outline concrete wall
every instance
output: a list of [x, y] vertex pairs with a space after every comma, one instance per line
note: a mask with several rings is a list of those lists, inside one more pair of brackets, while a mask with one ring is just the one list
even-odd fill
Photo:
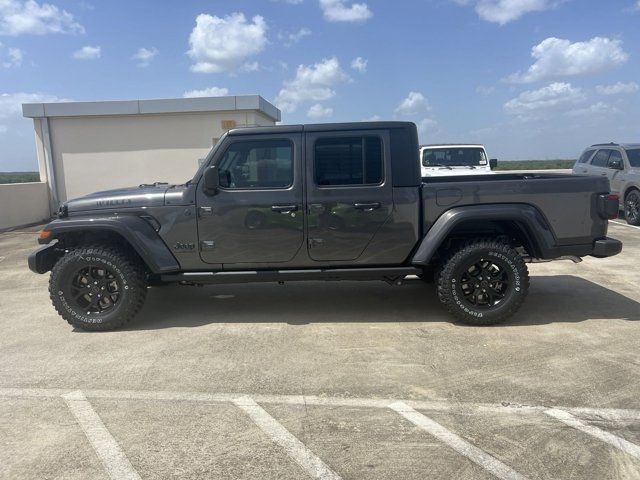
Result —
[[212, 145], [224, 132], [222, 121], [235, 121], [237, 126], [258, 125], [273, 125], [275, 121], [256, 111], [230, 111], [223, 112], [189, 113], [146, 115], [132, 115], [49, 118], [49, 125], [53, 162], [59, 200], [62, 201], [97, 191], [160, 181], [180, 184], [191, 178], [198, 167], [198, 160], [206, 156]]
[[39, 182], [35, 183], [0, 184], [0, 229], [10, 228], [40, 222], [50, 218], [48, 187], [45, 182]]

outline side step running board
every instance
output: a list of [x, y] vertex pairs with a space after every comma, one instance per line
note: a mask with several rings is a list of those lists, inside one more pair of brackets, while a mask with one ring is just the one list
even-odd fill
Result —
[[405, 276], [422, 274], [422, 270], [414, 267], [394, 267], [390, 268], [350, 268], [283, 270], [247, 271], [188, 272], [173, 274], [165, 274], [160, 277], [162, 282], [174, 282], [186, 284], [221, 284], [267, 282], [305, 281], [314, 280], [334, 281], [343, 280], [381, 280], [392, 284], [401, 283]]

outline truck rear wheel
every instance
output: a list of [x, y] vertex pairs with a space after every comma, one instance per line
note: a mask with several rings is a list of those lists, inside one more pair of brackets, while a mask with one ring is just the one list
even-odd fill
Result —
[[146, 297], [147, 285], [147, 277], [143, 266], [132, 256], [118, 249], [108, 246], [87, 246], [68, 251], [53, 267], [49, 286], [50, 298], [56, 310], [67, 322], [75, 327], [86, 330], [109, 330], [121, 327], [132, 319], [142, 307]]
[[528, 270], [520, 254], [507, 244], [498, 241], [482, 240], [469, 243], [453, 254], [445, 263], [438, 279], [438, 294], [440, 300], [450, 313], [465, 323], [473, 325], [488, 325], [500, 323], [513, 315], [521, 306], [528, 292], [529, 282]]

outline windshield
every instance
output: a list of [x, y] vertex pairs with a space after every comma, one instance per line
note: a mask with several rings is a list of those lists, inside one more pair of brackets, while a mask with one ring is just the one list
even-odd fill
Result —
[[487, 165], [487, 159], [483, 148], [475, 147], [443, 147], [445, 148], [424, 149], [422, 161], [423, 166], [474, 166]]
[[640, 167], [640, 149], [627, 149], [626, 151], [629, 162], [631, 167], [635, 167], [636, 168]]

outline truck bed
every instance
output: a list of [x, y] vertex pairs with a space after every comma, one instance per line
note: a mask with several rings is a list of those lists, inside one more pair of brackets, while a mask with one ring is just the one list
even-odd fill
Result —
[[540, 223], [552, 233], [556, 246], [560, 247], [592, 244], [594, 238], [606, 237], [607, 231], [607, 220], [598, 215], [597, 204], [598, 195], [610, 192], [608, 178], [551, 173], [506, 173], [486, 176], [473, 176], [423, 179], [421, 190], [423, 231], [428, 232], [439, 217], [449, 210], [459, 207], [481, 204], [486, 207], [497, 204], [525, 204], [534, 207], [540, 216]]

